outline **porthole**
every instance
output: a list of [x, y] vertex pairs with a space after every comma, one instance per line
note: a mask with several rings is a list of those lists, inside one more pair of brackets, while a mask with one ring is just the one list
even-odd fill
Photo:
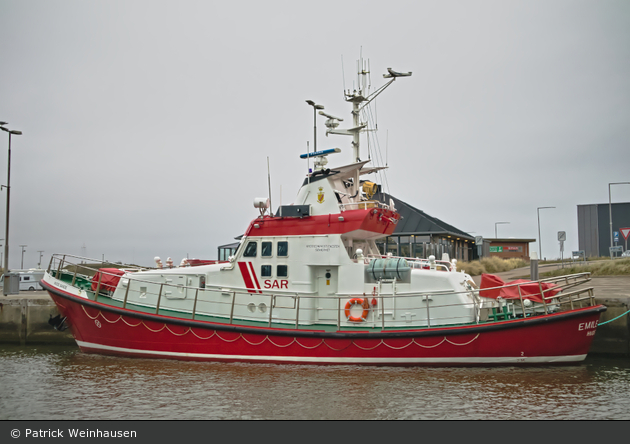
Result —
[[267, 311], [267, 307], [265, 303], [260, 303], [258, 307], [258, 309], [261, 313], [265, 313]]
[[256, 310], [256, 305], [253, 303], [249, 303], [247, 307], [250, 312], [254, 313]]

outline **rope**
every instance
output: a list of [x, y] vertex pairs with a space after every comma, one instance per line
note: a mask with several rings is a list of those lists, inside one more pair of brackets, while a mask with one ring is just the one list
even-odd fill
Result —
[[604, 322], [600, 323], [598, 323], [598, 327], [599, 326], [606, 324], [622, 317], [629, 313], [630, 313], [630, 310], [629, 310], [624, 313], [614, 318]]
[[[317, 345], [309, 347], [299, 342], [297, 338], [293, 338], [291, 342], [285, 345], [276, 344], [267, 334], [258, 344], [248, 340], [240, 332], [237, 337], [231, 340], [221, 337], [215, 329], [209, 337], [200, 337], [191, 326], [182, 333], [176, 333], [165, 323], [161, 328], [156, 330], [151, 328], [142, 320], [136, 324], [131, 324], [121, 315], [114, 321], [107, 319], [100, 309], [94, 318], [89, 314], [84, 305], [82, 308], [87, 317], [97, 322], [99, 316], [109, 323], [114, 324], [121, 321], [130, 327], [138, 327], [142, 325], [151, 332], [156, 333], [166, 330], [176, 336], [183, 336], [191, 332], [197, 339], [207, 340], [215, 336], [225, 342], [234, 342], [240, 339], [250, 345], [255, 346], [261, 345], [265, 342], [269, 342], [276, 347], [283, 348], [296, 344], [305, 349], [314, 349], [323, 345], [334, 351], [339, 351], [344, 350], [353, 345], [361, 350], [370, 351], [382, 346], [395, 350], [401, 350], [409, 347], [414, 344], [422, 348], [434, 348], [446, 343], [457, 346], [467, 346], [479, 338], [480, 334], [478, 334], [469, 341], [461, 344], [453, 342], [445, 337], [438, 343], [430, 346], [421, 344], [414, 338], [406, 345], [398, 347], [389, 344], [382, 339], [378, 343], [371, 347], [362, 347], [352, 338], [347, 345], [340, 348], [335, 348], [322, 338]], [[607, 322], [610, 322], [630, 312], [629, 311]], [[605, 322], [599, 325], [605, 324]]]

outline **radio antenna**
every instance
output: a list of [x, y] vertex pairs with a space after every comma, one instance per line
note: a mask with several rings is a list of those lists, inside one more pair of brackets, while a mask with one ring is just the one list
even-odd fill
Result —
[[388, 129], [386, 132], [386, 166], [388, 166]]
[[345, 83], [345, 74], [343, 62], [343, 55], [341, 55], [342, 74], [342, 81], [343, 85], [344, 99], [345, 97], [346, 88]]
[[270, 215], [273, 215], [271, 200], [271, 191], [270, 172], [269, 161], [269, 157], [267, 157], [268, 171], [268, 178], [269, 196], [269, 207]]

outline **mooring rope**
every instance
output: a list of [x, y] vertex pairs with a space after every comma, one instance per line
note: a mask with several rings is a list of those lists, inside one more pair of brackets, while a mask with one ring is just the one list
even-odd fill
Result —
[[598, 323], [598, 326], [606, 324], [622, 317], [629, 313], [630, 313], [630, 309], [622, 314], [614, 318], [604, 322]]

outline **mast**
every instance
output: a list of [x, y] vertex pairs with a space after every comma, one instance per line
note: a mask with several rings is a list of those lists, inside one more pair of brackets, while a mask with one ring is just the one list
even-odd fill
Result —
[[[387, 68], [388, 73], [383, 75], [384, 78], [391, 78], [388, 82], [377, 90], [370, 94], [368, 90], [372, 87], [368, 82], [368, 78], [370, 73], [368, 61], [367, 65], [361, 57], [358, 63], [357, 81], [358, 89], [344, 91], [345, 100], [352, 103], [352, 127], [347, 129], [337, 129], [338, 123], [341, 119], [330, 116], [320, 111], [320, 114], [330, 118], [326, 122], [327, 129], [326, 134], [348, 135], [352, 137], [353, 156], [354, 162], [360, 162], [360, 134], [367, 126], [367, 122], [361, 122], [361, 111], [367, 106], [382, 92], [399, 77], [411, 76], [412, 72], [402, 73], [394, 71], [390, 68]], [[352, 190], [352, 195], [356, 194], [359, 190], [360, 185], [359, 180], [359, 172], [357, 169]]]

